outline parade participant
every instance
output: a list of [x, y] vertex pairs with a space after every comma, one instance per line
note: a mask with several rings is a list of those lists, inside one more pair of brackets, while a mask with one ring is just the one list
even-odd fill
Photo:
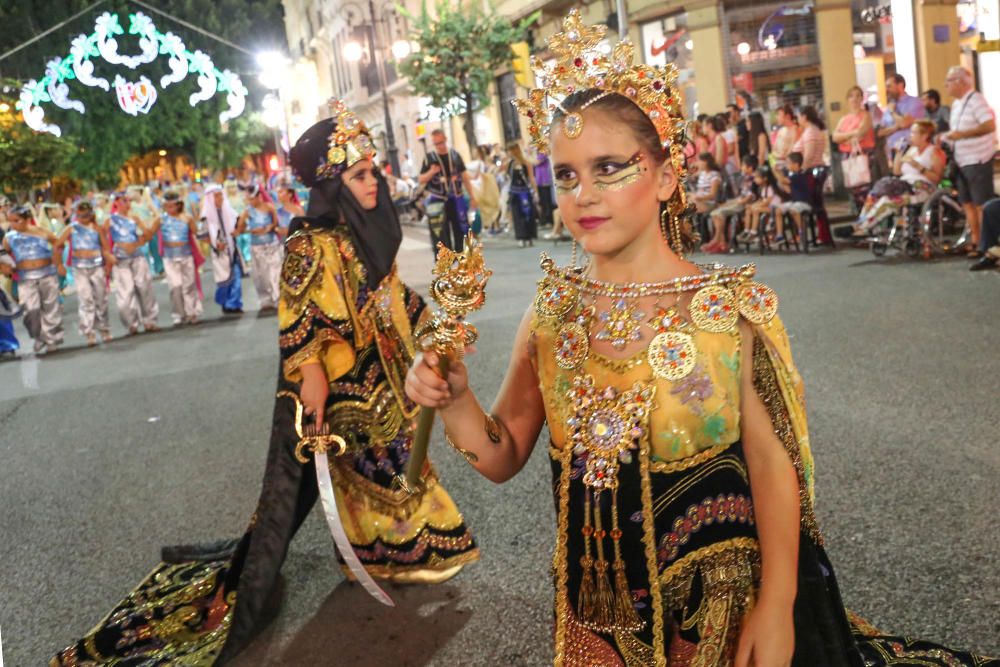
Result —
[[213, 274], [216, 284], [215, 300], [221, 308], [224, 314], [239, 314], [243, 312], [242, 287], [243, 262], [237, 248], [235, 239], [238, 215], [231, 205], [221, 186], [213, 183], [206, 188], [202, 203], [201, 218], [205, 220], [207, 231], [212, 249], [212, 257]]
[[249, 201], [247, 209], [241, 214], [237, 223], [236, 234], [240, 235], [248, 231], [251, 239], [252, 277], [260, 302], [260, 310], [276, 310], [279, 298], [279, 278], [282, 261], [282, 246], [276, 231], [279, 225], [279, 218], [275, 208], [259, 185], [252, 185], [247, 192]]
[[586, 267], [559, 267], [543, 256], [544, 277], [516, 335], [508, 372], [489, 416], [469, 388], [467, 367], [456, 360], [446, 380], [435, 373], [436, 355], [426, 351], [406, 376], [407, 395], [419, 404], [439, 410], [449, 442], [466, 452], [473, 467], [495, 483], [509, 480], [526, 464], [544, 424], [548, 424], [557, 531], [553, 561], [555, 584], [555, 664], [563, 667], [649, 665], [852, 667], [894, 665], [998, 665], [922, 641], [882, 636], [848, 620], [813, 512], [813, 474], [800, 377], [794, 367], [773, 290], [753, 280], [754, 267], [697, 266], [682, 257], [692, 245], [684, 189], [684, 120], [675, 69], [633, 64], [633, 45], [620, 41], [609, 56], [600, 52], [605, 26], [585, 27], [575, 9], [547, 45], [555, 59], [539, 79], [550, 87], [531, 91], [519, 106], [540, 149], [551, 149], [559, 207], [571, 232], [591, 259]]
[[110, 249], [108, 239], [97, 220], [95, 208], [88, 200], [82, 200], [76, 204], [74, 216], [59, 238], [59, 244], [69, 248], [67, 262], [72, 268], [78, 303], [78, 324], [80, 335], [85, 338], [89, 347], [96, 346], [98, 333], [104, 342], [111, 342], [108, 306], [108, 276], [115, 261]]
[[[13, 321], [23, 313], [8, 293], [10, 278], [14, 272], [17, 264], [3, 246], [2, 241], [6, 231], [0, 225], [0, 361], [14, 359], [20, 346], [13, 327]], [[0, 211], [0, 221], [6, 218], [6, 211]], [[6, 208], [6, 201], [3, 206]]]
[[288, 184], [279, 184], [277, 191], [277, 195], [279, 203], [277, 210], [279, 223], [276, 231], [283, 242], [288, 236], [290, 223], [293, 218], [305, 215], [305, 211], [302, 207], [294, 187]]
[[[145, 227], [152, 228], [156, 225], [160, 214], [160, 207], [148, 187], [130, 188], [131, 211], [137, 215]], [[164, 275], [164, 264], [160, 249], [160, 240], [154, 236], [145, 246], [143, 253], [147, 255], [153, 277], [157, 278]]]
[[[232, 207], [238, 214], [242, 214], [247, 207], [247, 202], [243, 192], [243, 186], [240, 185], [233, 175], [229, 175], [224, 184], [224, 191], [227, 199]], [[243, 263], [244, 270], [248, 268], [252, 262], [251, 249], [251, 240], [249, 234], [242, 234], [237, 237], [236, 241]], [[245, 270], [243, 275], [248, 275], [249, 271]]]
[[170, 292], [172, 320], [175, 326], [181, 324], [197, 324], [202, 311], [201, 291], [198, 270], [203, 260], [197, 248], [195, 236], [197, 232], [194, 220], [183, 212], [183, 202], [177, 192], [169, 191], [163, 195], [163, 214], [154, 224], [154, 230], [159, 232], [165, 273]]
[[105, 229], [115, 260], [111, 275], [113, 289], [120, 318], [129, 335], [136, 335], [141, 323], [146, 333], [160, 330], [157, 323], [159, 307], [154, 293], [149, 265], [143, 253], [143, 248], [153, 236], [151, 228], [145, 227], [140, 219], [132, 210], [131, 198], [126, 192], [115, 194], [113, 209]]
[[34, 351], [39, 355], [53, 350], [63, 342], [63, 313], [59, 298], [59, 277], [67, 274], [62, 259], [62, 248], [57, 237], [51, 232], [31, 224], [31, 213], [25, 206], [13, 210], [9, 218], [12, 227], [4, 236], [3, 247], [13, 258], [16, 264], [16, 278], [19, 303], [24, 311], [24, 324], [34, 342]]
[[290, 160], [301, 180], [311, 188], [307, 217], [294, 220], [282, 274], [282, 296], [279, 308], [279, 344], [281, 359], [270, 446], [260, 499], [249, 528], [240, 540], [164, 549], [165, 561], [94, 630], [53, 659], [51, 666], [126, 663], [154, 665], [229, 663], [259, 631], [290, 542], [316, 502], [318, 491], [313, 456], [297, 460], [296, 405], [304, 403], [309, 425], [325, 424], [348, 441], [348, 453], [329, 462], [337, 508], [354, 553], [371, 576], [400, 583], [429, 584], [446, 581], [480, 554], [461, 516], [431, 467], [425, 467], [424, 486], [414, 495], [392, 488], [393, 477], [402, 471], [408, 456], [417, 409], [404, 395], [402, 382], [414, 352], [412, 330], [427, 314], [422, 298], [399, 280], [394, 261], [403, 235], [384, 180], [374, 172], [374, 148], [365, 124], [338, 102], [333, 116], [307, 129], [291, 151]]

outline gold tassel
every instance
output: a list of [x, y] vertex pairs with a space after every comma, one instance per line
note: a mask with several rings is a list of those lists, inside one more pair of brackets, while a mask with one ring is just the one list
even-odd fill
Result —
[[585, 553], [580, 560], [582, 572], [578, 602], [578, 617], [585, 626], [593, 617], [594, 611], [595, 582], [593, 572], [594, 561], [591, 555], [590, 540], [593, 533], [593, 527], [591, 523], [591, 493], [588, 488], [585, 492], [585, 502], [584, 525], [582, 529]]
[[596, 545], [597, 558], [594, 564], [595, 576], [595, 590], [593, 614], [588, 628], [597, 632], [610, 633], [616, 630], [614, 611], [614, 597], [611, 587], [608, 570], [609, 564], [605, 557], [603, 542], [606, 533], [602, 526], [602, 512], [599, 493], [595, 493], [593, 516], [594, 516], [594, 536]]
[[645, 623], [639, 616], [634, 607], [631, 592], [626, 578], [624, 562], [619, 559], [614, 563], [615, 591], [615, 611], [617, 627], [620, 631], [629, 632], [639, 632], [645, 627]]
[[608, 561], [602, 559], [595, 562], [596, 593], [594, 603], [593, 623], [590, 629], [604, 633], [611, 633], [617, 630], [617, 626], [615, 622], [615, 600], [608, 574]]
[[615, 562], [613, 566], [615, 583], [615, 611], [617, 630], [627, 632], [639, 632], [645, 627], [645, 623], [637, 613], [633, 604], [631, 592], [625, 572], [625, 564], [621, 557], [620, 541], [622, 534], [619, 523], [617, 500], [617, 490], [615, 490], [612, 500], [612, 530], [610, 534], [614, 545]]

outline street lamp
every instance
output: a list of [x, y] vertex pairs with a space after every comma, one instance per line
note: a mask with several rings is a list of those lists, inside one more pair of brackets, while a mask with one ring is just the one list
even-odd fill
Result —
[[274, 92], [266, 95], [262, 102], [262, 121], [272, 130], [276, 153], [278, 157], [279, 165], [283, 170], [284, 164], [284, 156], [281, 144], [281, 138], [284, 128], [284, 111], [281, 99], [281, 89], [287, 82], [288, 67], [292, 63], [283, 53], [276, 51], [266, 51], [258, 54], [256, 58], [260, 71], [258, 77], [261, 84]]
[[[375, 66], [381, 91], [385, 130], [385, 138], [389, 160], [393, 173], [398, 176], [400, 172], [399, 158], [388, 100], [387, 87], [387, 79], [384, 67], [384, 59], [381, 55], [384, 44], [380, 38], [378, 24], [388, 24], [385, 18], [376, 18], [374, 0], [368, 0], [369, 25], [363, 26], [367, 33], [367, 50]], [[366, 48], [358, 42], [353, 40], [346, 43], [343, 48], [343, 57], [350, 62], [357, 62], [361, 60]], [[408, 41], [401, 39], [394, 42], [388, 47], [394, 59], [401, 60], [407, 57], [413, 50]], [[356, 7], [358, 15], [365, 16], [361, 6], [354, 2], [345, 2], [344, 7]], [[352, 13], [348, 8], [348, 23], [350, 26]]]

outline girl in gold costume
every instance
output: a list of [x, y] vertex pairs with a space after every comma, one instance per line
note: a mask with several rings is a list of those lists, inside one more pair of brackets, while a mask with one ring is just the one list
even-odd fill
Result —
[[552, 156], [559, 207], [570, 232], [590, 257], [588, 266], [559, 268], [544, 255], [538, 293], [519, 326], [508, 371], [491, 414], [485, 414], [469, 387], [465, 366], [455, 361], [446, 379], [435, 374], [436, 356], [428, 351], [408, 372], [406, 390], [414, 402], [440, 410], [449, 439], [483, 475], [497, 483], [511, 478], [526, 464], [544, 424], [548, 424], [557, 521], [554, 555], [555, 665], [568, 667], [659, 666], [853, 667], [887, 665], [998, 665], [994, 661], [920, 641], [882, 635], [845, 612], [813, 513], [813, 474], [801, 380], [793, 364], [775, 293], [754, 280], [754, 267], [697, 266], [683, 258], [690, 246], [683, 181], [684, 127], [673, 71], [633, 64], [632, 46], [622, 41], [606, 56], [599, 49], [604, 27], [587, 27], [573, 11], [548, 46], [555, 59], [542, 74], [549, 88], [533, 91], [520, 104], [536, 146]]
[[346, 453], [328, 461], [336, 507], [351, 550], [371, 577], [402, 583], [439, 583], [479, 557], [477, 546], [455, 505], [428, 464], [424, 465], [421, 489], [415, 496], [392, 486], [408, 460], [417, 406], [406, 398], [402, 384], [414, 355], [412, 331], [428, 312], [421, 297], [399, 280], [394, 262], [403, 235], [386, 184], [375, 167], [373, 146], [366, 126], [339, 102], [333, 103], [334, 117], [320, 122], [305, 132], [290, 153], [291, 164], [311, 192], [307, 216], [292, 219], [281, 276], [281, 294], [278, 311], [281, 368], [264, 479], [257, 509], [243, 538], [213, 544], [166, 547], [160, 565], [89, 634], [51, 659], [52, 667], [123, 665], [202, 667], [230, 662], [260, 630], [290, 542], [320, 495], [313, 457], [300, 458], [301, 413], [317, 430], [323, 425], [346, 442]]

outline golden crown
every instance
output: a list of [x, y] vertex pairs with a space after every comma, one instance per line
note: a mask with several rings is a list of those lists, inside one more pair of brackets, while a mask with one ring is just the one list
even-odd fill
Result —
[[[542, 87], [530, 90], [527, 98], [513, 101], [519, 112], [528, 118], [530, 140], [537, 149], [547, 153], [549, 149], [548, 133], [553, 111], [560, 106], [561, 100], [577, 91], [596, 89], [603, 91], [603, 95], [615, 93], [628, 98], [645, 113], [655, 127], [663, 147], [669, 154], [679, 177], [683, 177], [685, 130], [682, 101], [675, 87], [678, 72], [672, 63], [663, 68], [634, 63], [634, 44], [628, 40], [619, 41], [608, 55], [599, 49], [607, 29], [605, 25], [586, 26], [577, 9], [572, 9], [563, 21], [563, 30], [549, 38], [547, 46], [556, 59], [547, 66], [536, 56], [531, 60]], [[583, 127], [579, 114], [562, 109], [565, 114], [563, 129], [569, 137], [578, 136]]]
[[375, 159], [376, 151], [365, 123], [339, 99], [331, 99], [329, 105], [335, 117], [335, 127], [329, 138], [329, 145], [325, 160], [317, 168], [317, 177], [329, 179], [363, 159]]

